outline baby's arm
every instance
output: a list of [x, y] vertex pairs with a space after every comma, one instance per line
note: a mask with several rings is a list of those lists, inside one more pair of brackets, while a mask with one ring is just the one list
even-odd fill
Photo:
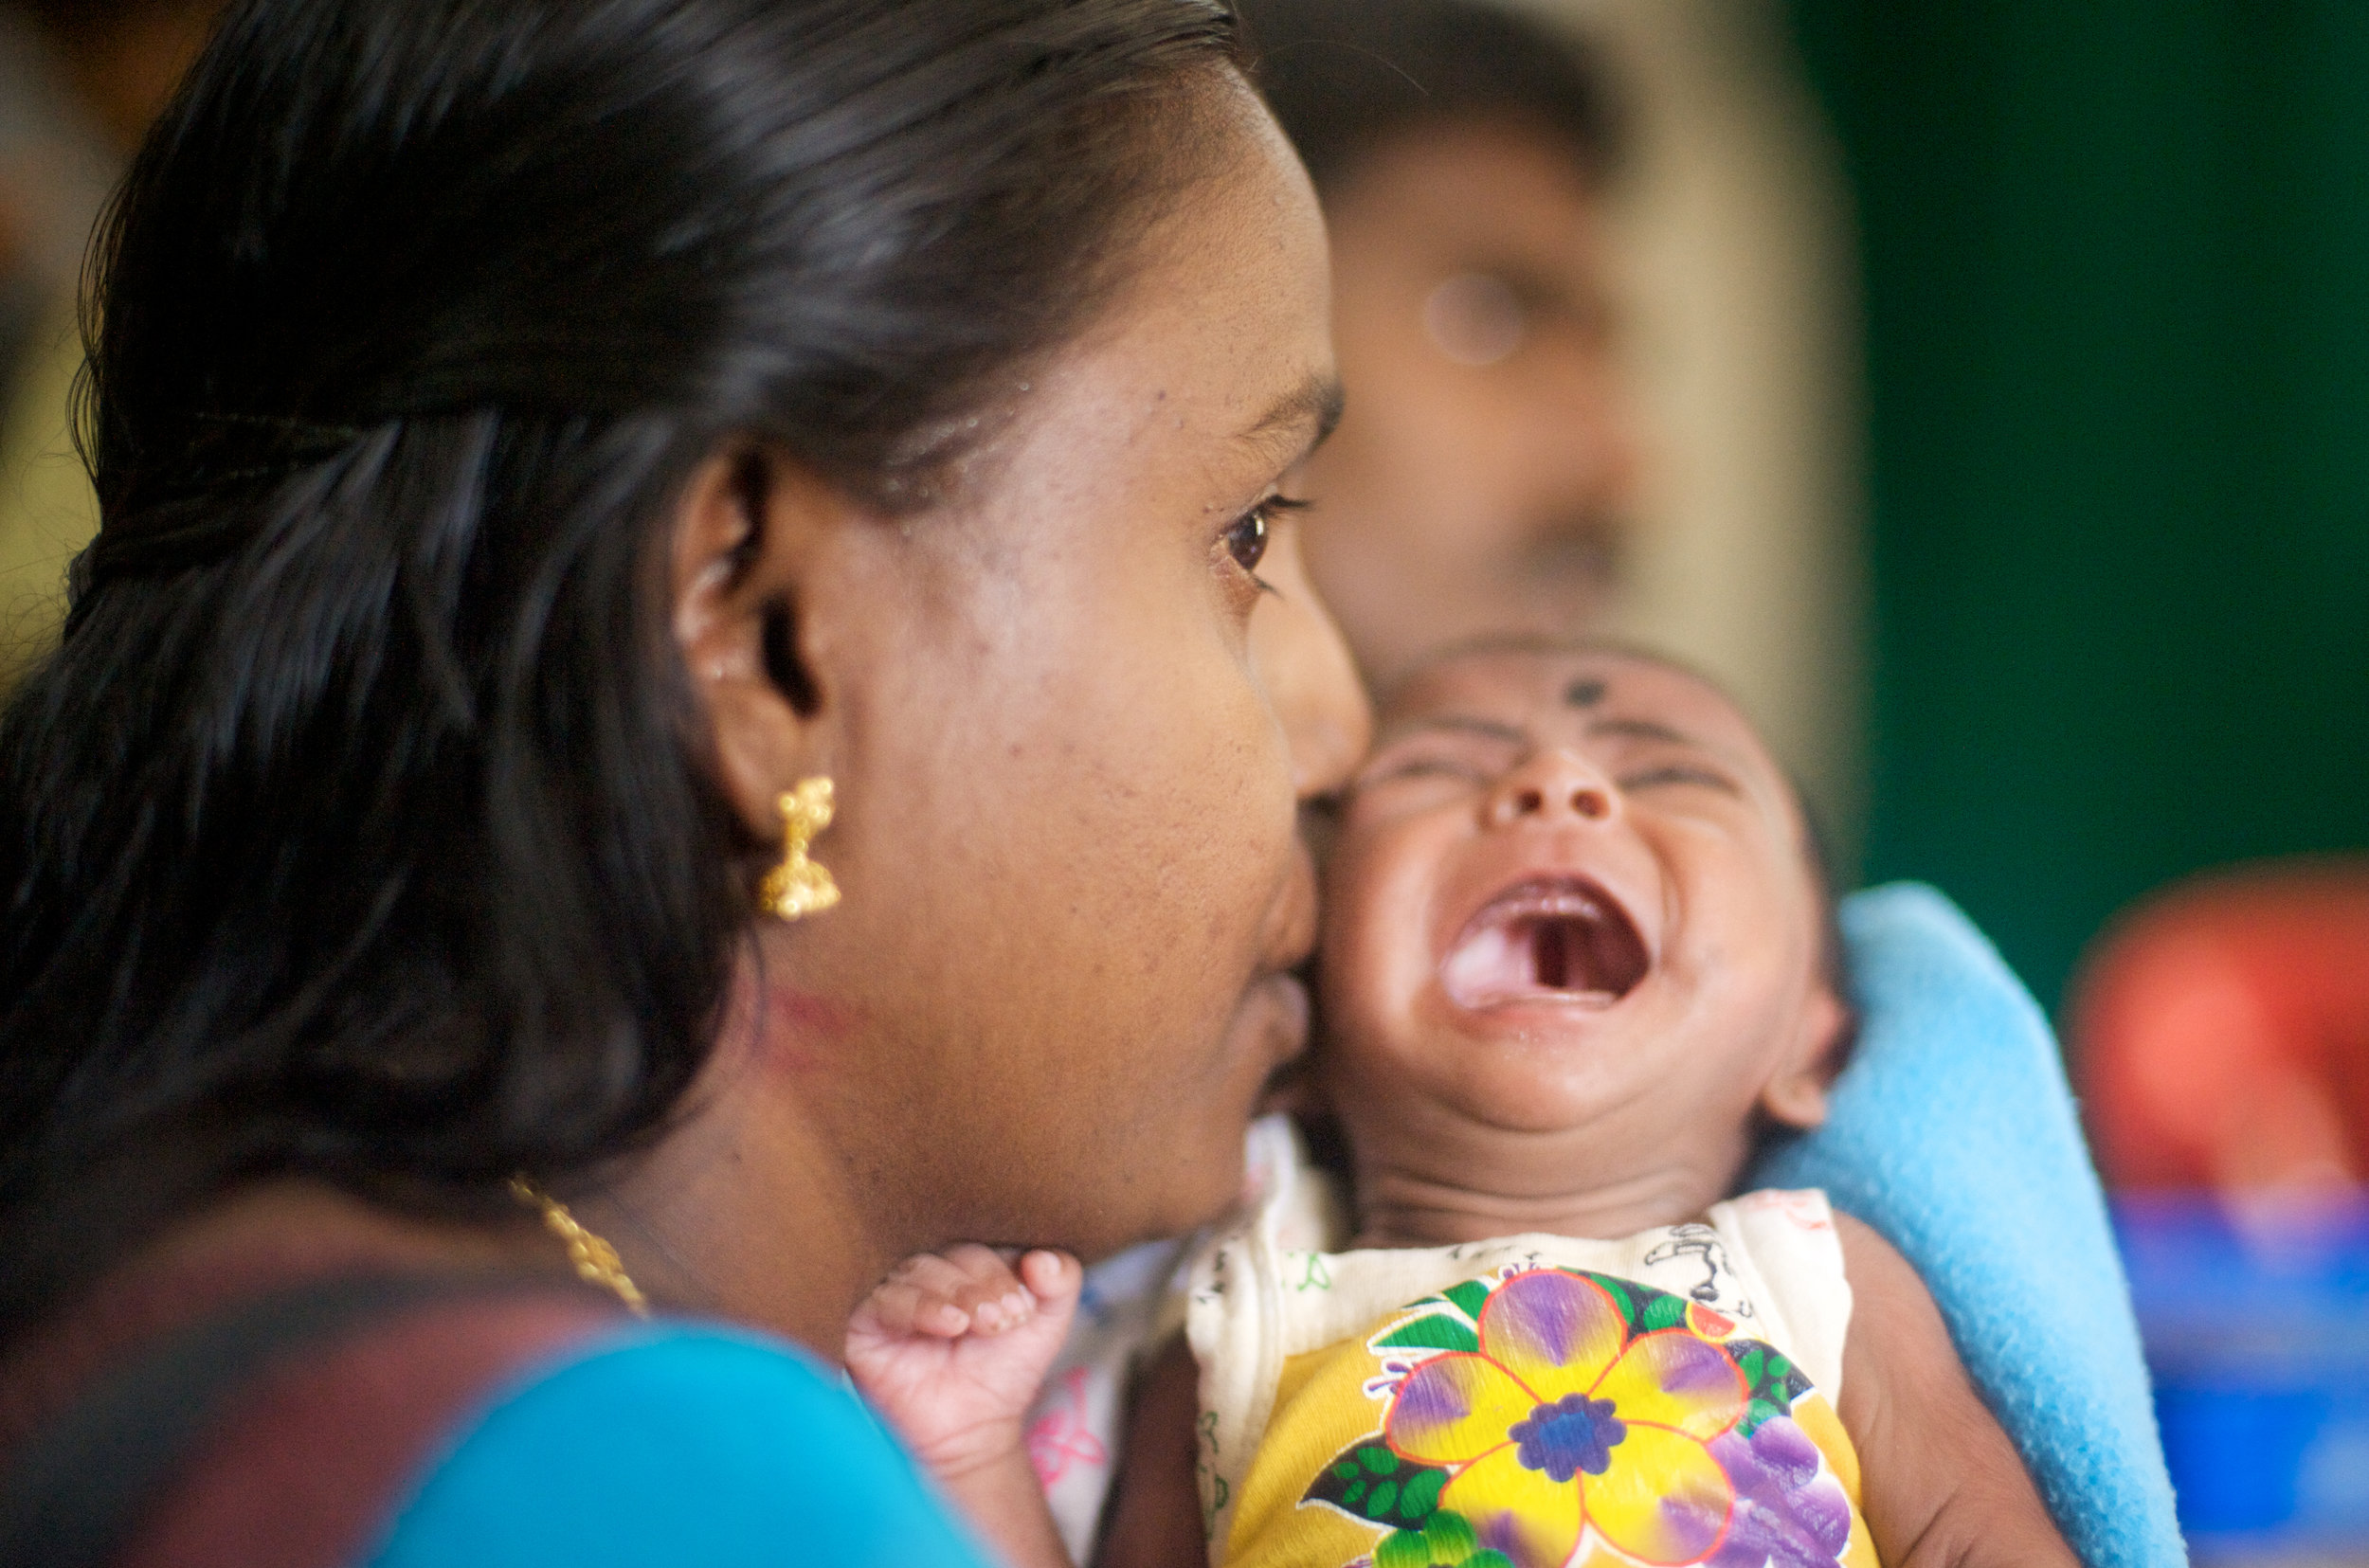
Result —
[[1019, 1258], [1018, 1271], [986, 1247], [969, 1245], [908, 1259], [876, 1289], [851, 1319], [844, 1356], [851, 1378], [973, 1523], [1018, 1568], [1072, 1568], [1029, 1457], [1024, 1435], [1025, 1415], [1062, 1343], [1083, 1282], [1079, 1265], [1063, 1254], [1038, 1250]]
[[2028, 1568], [2079, 1568], [2078, 1560], [2058, 1532], [2012, 1443], [1975, 1390], [1922, 1277], [1874, 1231], [1847, 1216], [1836, 1216], [1854, 1304], [1845, 1348], [1843, 1390], [1838, 1413], [1862, 1460], [1864, 1516], [1885, 1568], [1980, 1568], [1993, 1564]]

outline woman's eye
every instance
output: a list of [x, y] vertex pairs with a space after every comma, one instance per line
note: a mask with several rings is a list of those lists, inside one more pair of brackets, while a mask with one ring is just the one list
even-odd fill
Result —
[[1222, 538], [1229, 555], [1243, 571], [1255, 574], [1266, 552], [1270, 537], [1269, 503], [1263, 503], [1234, 522]]

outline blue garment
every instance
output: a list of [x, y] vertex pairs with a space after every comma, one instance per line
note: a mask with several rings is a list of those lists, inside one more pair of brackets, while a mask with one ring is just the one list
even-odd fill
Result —
[[425, 1480], [373, 1561], [380, 1568], [746, 1568], [805, 1565], [826, 1568], [987, 1568], [987, 1559], [952, 1522], [905, 1456], [851, 1394], [798, 1353], [749, 1337], [697, 1325], [656, 1324], [600, 1338], [500, 1397]]
[[1746, 1184], [1826, 1189], [1836, 1205], [1883, 1233], [1920, 1272], [1938, 1303], [1969, 1372], [2018, 1448], [2071, 1544], [2091, 1568], [2173, 1568], [2185, 1563], [2135, 1322], [2098, 1180], [2087, 1155], [2059, 1054], [2043, 1014], [1993, 948], [1947, 900], [1928, 887], [1898, 885], [1852, 895], [1840, 911], [1863, 1031], [1821, 1129], [1773, 1150]]

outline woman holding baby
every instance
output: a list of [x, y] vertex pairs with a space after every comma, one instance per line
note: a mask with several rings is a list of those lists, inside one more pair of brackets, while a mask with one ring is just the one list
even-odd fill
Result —
[[[76, 568], [65, 642], [0, 719], [0, 1559], [102, 1563], [976, 1561], [976, 1547], [826, 1374], [853, 1309], [899, 1259], [971, 1241], [1088, 1257], [1208, 1222], [1239, 1192], [1244, 1130], [1268, 1077], [1303, 1043], [1316, 891], [1295, 808], [1347, 780], [1368, 723], [1336, 637], [1299, 577], [1284, 492], [1335, 412], [1321, 221], [1300, 168], [1245, 82], [1219, 0], [249, 0], [237, 6], [140, 157], [102, 240], [86, 437], [105, 522]], [[1074, 1264], [1048, 1253], [1026, 1265], [1047, 1300], [1076, 1289]]]

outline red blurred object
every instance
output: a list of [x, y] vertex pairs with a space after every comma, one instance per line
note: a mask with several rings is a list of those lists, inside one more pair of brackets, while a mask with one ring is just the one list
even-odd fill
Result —
[[2234, 1196], [2303, 1199], [2358, 1194], [2369, 1170], [2369, 857], [2269, 863], [2209, 874], [2149, 898], [2117, 920], [2092, 951], [2074, 987], [2067, 1034], [2096, 1153], [2108, 1184], [2124, 1189], [2208, 1188]]

